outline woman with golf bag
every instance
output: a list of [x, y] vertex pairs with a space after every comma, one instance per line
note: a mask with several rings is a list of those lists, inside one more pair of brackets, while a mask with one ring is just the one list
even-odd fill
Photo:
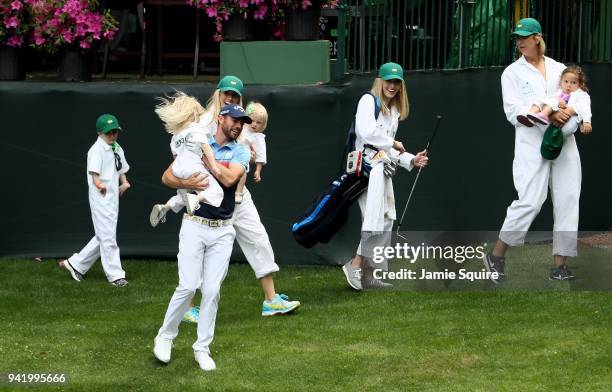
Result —
[[[355, 290], [384, 288], [392, 285], [374, 278], [373, 273], [374, 268], [387, 269], [386, 261], [375, 266], [372, 260], [373, 247], [389, 245], [393, 226], [396, 216], [392, 179], [397, 164], [410, 171], [414, 167], [426, 167], [428, 159], [424, 150], [415, 155], [407, 153], [402, 143], [395, 139], [399, 121], [406, 119], [409, 112], [408, 96], [401, 66], [395, 63], [386, 63], [381, 66], [369, 94], [364, 94], [358, 104], [355, 120], [355, 150], [363, 152], [364, 161], [371, 166], [367, 190], [359, 197], [358, 201], [362, 216], [361, 240], [355, 257], [346, 263], [343, 268], [348, 284]], [[376, 108], [381, 108], [377, 118], [375, 118]]]

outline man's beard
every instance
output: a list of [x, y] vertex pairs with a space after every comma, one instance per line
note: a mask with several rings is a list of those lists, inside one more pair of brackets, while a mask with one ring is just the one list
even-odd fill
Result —
[[223, 132], [228, 139], [233, 141], [237, 139], [241, 132], [242, 131], [238, 131], [235, 137], [234, 135], [235, 134], [231, 131], [235, 128], [231, 126], [227, 126], [223, 125], [222, 128]]

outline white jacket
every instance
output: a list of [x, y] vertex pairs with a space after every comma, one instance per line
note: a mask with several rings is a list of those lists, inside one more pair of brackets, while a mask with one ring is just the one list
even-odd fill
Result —
[[[375, 101], [372, 95], [366, 94], [359, 100], [355, 124], [356, 140], [355, 145], [357, 150], [362, 150], [364, 145], [368, 144], [386, 152], [390, 156], [399, 156], [401, 166], [408, 170], [412, 169], [412, 160], [414, 156], [408, 153], [399, 154], [392, 147], [398, 127], [400, 113], [393, 107], [387, 116], [381, 111], [377, 119], [374, 118]], [[385, 218], [395, 220], [396, 216], [394, 194], [392, 180], [384, 176], [381, 161], [374, 161], [370, 175], [368, 189], [366, 194], [367, 200], [362, 227], [362, 231], [383, 231]], [[374, 154], [370, 152], [370, 157]]]

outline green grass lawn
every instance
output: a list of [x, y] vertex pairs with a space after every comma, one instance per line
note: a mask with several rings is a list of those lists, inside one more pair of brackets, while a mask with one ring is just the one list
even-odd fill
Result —
[[[202, 372], [194, 361], [191, 346], [195, 339], [195, 326], [182, 324], [169, 366], [157, 363], [152, 354], [152, 343], [178, 279], [175, 262], [123, 261], [131, 284], [124, 289], [108, 285], [98, 262], [82, 283], [76, 283], [52, 261], [10, 260], [0, 260], [2, 310], [0, 320], [0, 372], [68, 372], [70, 380], [61, 390], [86, 391], [109, 390], [154, 391], [228, 390], [234, 391], [609, 391], [612, 381], [612, 293], [563, 290], [529, 292], [525, 291], [435, 292], [403, 291], [358, 293], [348, 289], [340, 267], [284, 267], [275, 280], [278, 289], [303, 302], [298, 314], [266, 318], [260, 317], [261, 289], [248, 265], [232, 265], [222, 291], [215, 338], [211, 349], [219, 370], [209, 373]], [[60, 390], [58, 386], [38, 386], [35, 390]], [[11, 389], [5, 382], [0, 388]]]

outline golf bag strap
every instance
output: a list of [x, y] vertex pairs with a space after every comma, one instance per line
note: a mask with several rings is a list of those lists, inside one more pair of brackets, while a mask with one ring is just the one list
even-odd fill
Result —
[[[346, 166], [346, 157], [350, 152], [355, 150], [356, 132], [356, 116], [359, 102], [363, 96], [367, 95], [371, 95], [374, 99], [375, 103], [374, 112], [374, 117], [376, 121], [380, 113], [382, 107], [380, 99], [376, 96], [369, 92], [364, 92], [359, 99], [356, 104], [353, 113], [353, 119], [350, 127], [348, 132], [344, 150], [341, 159], [341, 165], [340, 172], [343, 172]], [[369, 148], [375, 149], [377, 151], [379, 150], [370, 146]]]
[[370, 149], [376, 152], [379, 152], [380, 151], [379, 148], [376, 147], [370, 144], [365, 144], [364, 147], [364, 149]]

